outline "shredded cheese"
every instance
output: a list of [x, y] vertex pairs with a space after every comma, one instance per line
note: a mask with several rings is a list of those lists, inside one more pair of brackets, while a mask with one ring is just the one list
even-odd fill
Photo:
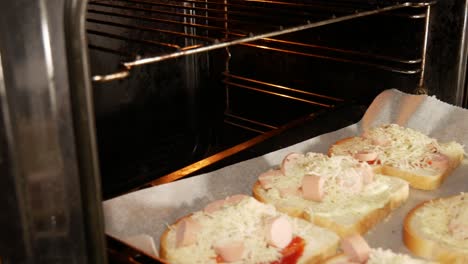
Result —
[[[346, 141], [341, 144], [333, 146], [332, 152], [336, 155], [344, 155], [349, 154], [353, 155], [359, 151], [370, 151], [378, 153], [378, 160], [380, 164], [387, 165], [397, 168], [407, 170], [425, 170], [429, 172], [425, 175], [436, 175], [439, 169], [432, 167], [430, 162], [431, 156], [435, 153], [445, 153], [455, 149], [456, 153], [464, 153], [463, 146], [455, 142], [451, 142], [448, 144], [441, 144], [435, 139], [431, 138], [424, 134], [418, 131], [400, 126], [396, 124], [389, 124], [374, 128], [366, 132], [366, 137], [356, 137], [351, 140]], [[373, 139], [381, 138], [383, 137], [388, 139], [388, 144], [379, 145], [373, 144]]]
[[386, 250], [379, 248], [375, 249], [371, 249], [371, 250], [368, 261], [365, 263], [370, 264], [426, 264], [435, 263], [433, 262], [427, 261], [420, 259], [416, 259], [404, 254], [401, 254], [395, 253], [390, 250]]
[[427, 203], [416, 212], [414, 227], [420, 230], [426, 239], [434, 240], [451, 248], [464, 252], [468, 252], [468, 239], [462, 239], [454, 235], [450, 229], [450, 221], [459, 217], [464, 217], [464, 215], [456, 215], [461, 211], [468, 211], [468, 193], [463, 193], [458, 196], [446, 199], [441, 199]]
[[[371, 169], [367, 163], [362, 163], [348, 156], [335, 156], [329, 157], [323, 154], [317, 153], [307, 153], [302, 160], [295, 162], [298, 169], [292, 170], [294, 174], [290, 173], [288, 176], [280, 175], [276, 175], [271, 178], [271, 188], [267, 190], [261, 190], [269, 197], [274, 200], [280, 205], [304, 210], [312, 216], [331, 217], [337, 221], [352, 223], [364, 215], [373, 210], [383, 207], [392, 197], [393, 193], [408, 185], [404, 180], [380, 175], [375, 175], [374, 181], [364, 186], [362, 191], [355, 193], [347, 191], [347, 188], [344, 188], [342, 183], [355, 181], [357, 175], [360, 169], [364, 168]], [[302, 183], [302, 179], [308, 174], [312, 174], [325, 178], [324, 190], [326, 194], [321, 202], [317, 202], [303, 199], [301, 195], [294, 195], [282, 197], [279, 190], [292, 187], [299, 189]]]
[[338, 242], [339, 237], [330, 231], [317, 227], [300, 219], [295, 219], [276, 211], [272, 205], [267, 205], [259, 202], [253, 198], [248, 197], [235, 205], [226, 206], [215, 212], [208, 214], [202, 211], [195, 212], [191, 217], [201, 225], [201, 229], [197, 235], [197, 242], [191, 245], [179, 248], [175, 247], [175, 231], [171, 230], [168, 235], [168, 242], [170, 246], [168, 257], [169, 263], [216, 263], [216, 254], [213, 248], [213, 244], [218, 241], [239, 240], [243, 241], [244, 245], [244, 251], [242, 260], [238, 263], [268, 263], [281, 259], [281, 249], [268, 245], [265, 236], [265, 222], [267, 218], [282, 215], [288, 218], [292, 225], [293, 229], [293, 234], [314, 242], [309, 245], [309, 252], [316, 253], [324, 245]]

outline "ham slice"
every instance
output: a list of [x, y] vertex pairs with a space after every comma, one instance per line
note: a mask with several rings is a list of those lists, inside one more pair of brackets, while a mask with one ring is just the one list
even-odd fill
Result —
[[299, 153], [291, 153], [287, 155], [286, 155], [282, 162], [281, 167], [281, 171], [283, 175], [287, 175], [294, 174], [298, 169], [298, 165], [303, 161], [304, 157], [304, 155]]
[[364, 239], [364, 238], [359, 235], [356, 234], [342, 239], [341, 243], [341, 247], [346, 256], [348, 256], [349, 260], [355, 262], [364, 263], [368, 260], [371, 249], [367, 243]]
[[266, 238], [268, 244], [281, 249], [286, 247], [291, 241], [293, 237], [292, 226], [288, 219], [284, 216], [280, 216], [271, 218], [266, 221]]
[[176, 229], [176, 247], [182, 247], [191, 245], [195, 243], [197, 239], [197, 235], [201, 228], [201, 227], [198, 222], [191, 218], [192, 217], [187, 217], [182, 220], [177, 224]]
[[221, 241], [223, 242], [218, 242], [213, 245], [213, 249], [215, 250], [216, 254], [220, 256], [224, 262], [233, 262], [240, 261], [242, 258], [244, 250], [244, 245], [242, 241]]
[[302, 194], [304, 199], [315, 201], [319, 202], [322, 201], [325, 194], [324, 189], [325, 177], [321, 177], [316, 175], [310, 174], [303, 176], [302, 185]]

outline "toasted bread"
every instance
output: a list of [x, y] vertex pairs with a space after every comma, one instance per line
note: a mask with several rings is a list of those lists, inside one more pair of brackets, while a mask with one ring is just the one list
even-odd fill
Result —
[[[369, 130], [364, 136], [341, 139], [331, 146], [328, 152], [329, 156], [336, 155], [354, 155], [361, 151], [373, 152], [378, 153], [377, 159], [373, 161], [372, 167], [376, 170], [383, 174], [404, 179], [409, 182], [411, 187], [424, 190], [430, 190], [437, 189], [443, 182], [446, 177], [451, 174], [454, 169], [458, 167], [464, 156], [464, 150], [462, 146], [455, 142], [443, 143], [439, 143], [435, 140], [421, 133], [411, 129], [392, 124], [383, 126]], [[433, 160], [437, 156], [443, 157], [447, 159], [443, 166], [437, 166]], [[386, 141], [383, 143], [372, 139], [373, 135], [375, 137], [386, 137]]]
[[[394, 252], [390, 250], [386, 250], [379, 248], [372, 248], [370, 253], [369, 258], [366, 264], [435, 264], [436, 262], [429, 261], [421, 259], [417, 259], [405, 254], [394, 253]], [[348, 263], [351, 264], [356, 263], [349, 260], [345, 254], [340, 254], [331, 258], [324, 262], [324, 264], [344, 264]]]
[[[335, 232], [342, 237], [354, 234], [362, 234], [366, 232], [391, 213], [391, 211], [398, 207], [407, 200], [409, 192], [409, 187], [406, 181], [396, 178], [376, 174], [374, 181], [363, 187], [362, 191], [356, 194], [342, 194], [339, 190], [331, 191], [326, 195], [322, 201], [315, 201], [307, 199], [300, 195], [296, 195], [282, 196], [279, 190], [282, 182], [289, 181], [299, 183], [306, 173], [296, 171], [291, 175], [279, 175], [272, 177], [272, 184], [267, 188], [263, 187], [260, 181], [257, 181], [253, 188], [253, 194], [256, 199], [265, 203], [274, 205], [278, 210], [293, 216], [299, 216], [315, 224], [329, 229]], [[313, 159], [319, 159], [324, 164], [330, 161], [329, 169], [339, 171], [338, 167], [343, 165], [334, 160], [342, 159], [351, 164], [359, 164], [359, 162], [349, 157], [341, 157], [329, 158], [324, 155], [316, 153], [307, 153], [313, 157], [307, 161], [313, 166], [327, 166], [314, 164]]]
[[[261, 203], [251, 197], [247, 197], [235, 203], [221, 206], [212, 212], [199, 211], [182, 218], [168, 228], [160, 238], [160, 256], [169, 263], [218, 263], [220, 257], [214, 249], [217, 241], [231, 239], [242, 241], [244, 247], [243, 258], [235, 263], [272, 263], [276, 261], [280, 261], [284, 253], [281, 249], [268, 244], [264, 228], [266, 219], [273, 217], [285, 217], [291, 224], [294, 237], [300, 237], [304, 243], [303, 251], [299, 256], [296, 263], [319, 263], [336, 254], [339, 238], [336, 234], [328, 230], [314, 225], [302, 219], [290, 217], [275, 210], [273, 206]], [[189, 218], [196, 221], [201, 226], [195, 242], [189, 245], [177, 246], [177, 227], [180, 223]]]
[[[405, 218], [403, 232], [403, 239], [406, 246], [416, 255], [443, 263], [468, 263], [468, 219], [466, 219], [468, 208], [468, 194], [460, 194], [460, 195], [437, 199], [425, 202], [420, 204], [411, 210]], [[461, 231], [451, 229], [451, 225], [452, 221], [456, 221], [460, 215], [456, 210], [460, 210], [460, 212], [464, 212], [465, 219], [461, 219], [460, 223], [464, 223], [464, 237], [460, 238], [458, 237]]]

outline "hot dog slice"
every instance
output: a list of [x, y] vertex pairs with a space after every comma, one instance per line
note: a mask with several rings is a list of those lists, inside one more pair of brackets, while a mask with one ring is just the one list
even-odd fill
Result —
[[177, 225], [176, 230], [176, 247], [182, 247], [190, 245], [196, 242], [197, 236], [198, 233], [201, 228], [201, 227], [198, 222], [189, 217], [187, 217], [179, 222]]
[[304, 155], [299, 153], [291, 153], [287, 155], [286, 155], [282, 162], [281, 167], [281, 171], [283, 175], [287, 175], [294, 174], [299, 170], [298, 166], [302, 161], [304, 159]]
[[371, 250], [364, 238], [359, 235], [356, 234], [342, 239], [341, 243], [341, 247], [345, 254], [352, 261], [363, 263], [368, 260], [370, 251]]
[[378, 153], [373, 151], [359, 151], [353, 155], [354, 158], [361, 161], [367, 162], [376, 160], [378, 156]]
[[308, 200], [318, 201], [318, 202], [322, 201], [325, 193], [324, 190], [325, 177], [321, 177], [316, 175], [310, 174], [303, 176], [302, 185], [302, 192], [303, 198], [307, 199]]
[[267, 219], [266, 224], [266, 237], [268, 244], [269, 244], [278, 248], [285, 248], [291, 241], [293, 237], [292, 226], [288, 219], [283, 216], [279, 216], [273, 218]]
[[218, 242], [213, 245], [213, 248], [217, 254], [221, 257], [224, 262], [233, 262], [240, 261], [242, 258], [244, 250], [244, 245], [242, 241], [221, 241], [223, 242]]

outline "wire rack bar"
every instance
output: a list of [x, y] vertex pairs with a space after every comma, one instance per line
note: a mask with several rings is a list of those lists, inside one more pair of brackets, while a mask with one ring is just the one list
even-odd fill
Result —
[[338, 102], [344, 102], [344, 99], [334, 97], [310, 92], [289, 87], [271, 83], [260, 81], [255, 79], [247, 78], [245, 77], [224, 72], [223, 75], [227, 77], [235, 79], [249, 82], [273, 88], [275, 88], [283, 90], [302, 94], [319, 98], [326, 99]]
[[[170, 31], [151, 28], [150, 27], [130, 26], [117, 23], [92, 19], [87, 19], [91, 22], [99, 23], [103, 22], [108, 25], [123, 27], [133, 29], [161, 32], [178, 36], [183, 37], [199, 39], [208, 43], [208, 45], [198, 46], [194, 48], [181, 50], [170, 53], [123, 62], [121, 65], [123, 71], [129, 71], [134, 67], [140, 66], [180, 57], [227, 47], [240, 44], [277, 36], [331, 24], [344, 21], [372, 15], [379, 14], [407, 7], [411, 7], [415, 6], [419, 7], [430, 6], [435, 2], [417, 3], [406, 2], [372, 10], [364, 11], [338, 17], [333, 16], [327, 19], [314, 22], [310, 22], [298, 26], [294, 26], [270, 32], [257, 34], [257, 35], [250, 34], [246, 37], [242, 37], [237, 39], [221, 41], [202, 36], [198, 36], [177, 32]], [[406, 70], [383, 66], [370, 63], [361, 63], [365, 65], [374, 66], [386, 70], [408, 74], [415, 74], [421, 70]], [[123, 75], [113, 75], [114, 77], [102, 75], [93, 76], [93, 81], [113, 80], [117, 76]], [[334, 59], [343, 62], [354, 62], [351, 60], [341, 60], [329, 57], [322, 57], [325, 59]], [[274, 1], [272, 2], [282, 5], [287, 4], [283, 2]], [[94, 2], [92, 4], [103, 4]], [[189, 16], [187, 13], [182, 16]], [[205, 19], [205, 16], [198, 16]], [[224, 22], [224, 17], [220, 19]]]
[[106, 32], [103, 32], [95, 30], [88, 29], [87, 32], [88, 34], [100, 36], [114, 39], [126, 41], [131, 42], [136, 42], [151, 45], [161, 46], [171, 48], [177, 50], [181, 49], [182, 48], [178, 45], [150, 40], [138, 39], [126, 37], [119, 35]]
[[223, 80], [223, 83], [232, 86], [249, 90], [256, 91], [256, 92], [268, 94], [289, 99], [302, 102], [309, 104], [323, 107], [330, 108], [334, 107], [334, 105], [321, 103], [305, 99], [298, 97], [287, 95], [282, 93], [274, 92], [254, 87], [246, 85], [240, 84], [226, 80]]
[[416, 74], [421, 72], [420, 68], [409, 70], [393, 67], [383, 65], [379, 64], [356, 60], [340, 58], [330, 56], [308, 53], [295, 51], [284, 49], [274, 48], [266, 46], [253, 44], [249, 43], [245, 43], [242, 45], [278, 52], [303, 56], [334, 61], [338, 62], [355, 64], [360, 65], [372, 67], [392, 72], [411, 75]]

